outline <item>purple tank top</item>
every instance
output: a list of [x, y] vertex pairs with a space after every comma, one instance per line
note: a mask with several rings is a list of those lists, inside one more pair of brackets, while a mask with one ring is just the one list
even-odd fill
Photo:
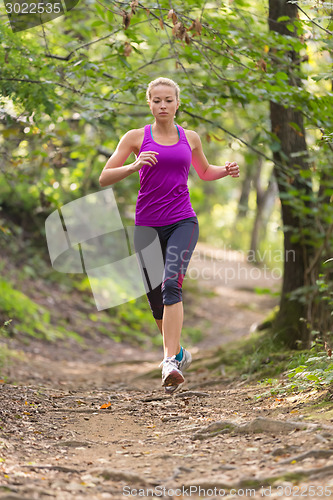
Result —
[[155, 166], [144, 166], [139, 170], [140, 180], [140, 188], [137, 199], [136, 208], [135, 224], [146, 226], [162, 226], [172, 224], [186, 218], [196, 216], [191, 204], [189, 192], [187, 183], [192, 156], [191, 148], [187, 140], [184, 130], [181, 126], [177, 125], [179, 133], [179, 139], [177, 143], [173, 145], [162, 145], [155, 142], [152, 137], [151, 130], [151, 125], [146, 125], [144, 129], [144, 138], [140, 149], [139, 154], [143, 151], [155, 151], [159, 153], [156, 157], [158, 161]]

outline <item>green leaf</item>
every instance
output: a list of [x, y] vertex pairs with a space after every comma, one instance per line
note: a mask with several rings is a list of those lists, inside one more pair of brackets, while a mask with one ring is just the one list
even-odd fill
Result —
[[278, 23], [286, 21], [289, 21], [290, 19], [290, 17], [288, 16], [282, 16], [278, 18], [277, 21]]
[[106, 15], [106, 11], [100, 4], [96, 3], [95, 4], [95, 8], [99, 17], [104, 20], [105, 20]]
[[106, 13], [106, 18], [109, 24], [112, 25], [113, 21], [114, 21], [114, 17], [113, 13], [109, 10], [107, 10]]
[[284, 72], [280, 71], [275, 74], [275, 77], [279, 80], [285, 81], [289, 79], [289, 76]]
[[281, 150], [281, 146], [280, 142], [274, 141], [272, 142], [271, 142], [269, 146], [272, 152], [279, 152]]

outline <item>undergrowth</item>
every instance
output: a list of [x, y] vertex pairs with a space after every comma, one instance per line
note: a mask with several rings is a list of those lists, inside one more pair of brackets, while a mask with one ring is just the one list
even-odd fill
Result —
[[282, 395], [287, 393], [291, 393], [305, 391], [311, 389], [315, 389], [319, 391], [327, 388], [330, 392], [333, 388], [333, 362], [330, 350], [325, 348], [324, 342], [320, 339], [316, 339], [312, 343], [310, 350], [297, 352], [290, 358], [280, 379], [270, 379], [262, 380], [262, 385], [270, 386], [270, 389], [260, 396], [273, 395]]
[[[89, 281], [86, 275], [71, 275], [57, 272], [43, 260], [42, 256], [35, 254], [21, 265], [12, 266], [6, 275], [6, 279], [0, 278], [0, 322], [8, 322], [7, 328], [0, 330], [0, 337], [14, 337], [25, 341], [32, 337], [48, 341], [53, 341], [70, 337], [82, 343], [86, 337], [98, 333], [106, 336], [117, 342], [125, 342], [129, 344], [146, 348], [160, 348], [162, 344], [162, 338], [151, 312], [145, 295], [136, 299], [106, 310], [97, 311]], [[24, 283], [34, 288], [38, 286], [39, 294], [50, 299], [50, 305], [45, 308], [17, 289]], [[197, 328], [184, 326], [183, 337], [185, 342], [193, 344], [199, 341], [202, 337], [202, 332]], [[193, 283], [189, 289], [189, 294], [196, 293], [196, 285]], [[59, 303], [66, 303], [66, 308], [59, 307]], [[1, 265], [3, 273], [5, 270], [5, 260]], [[82, 303], [82, 307], [76, 308], [78, 302]], [[67, 315], [73, 316], [69, 322]], [[39, 285], [34, 285], [37, 278]], [[76, 303], [72, 298], [75, 293]]]
[[[250, 382], [257, 382], [263, 390], [257, 397], [261, 397], [298, 392], [314, 389], [321, 391], [325, 389], [333, 390], [333, 362], [330, 350], [325, 348], [324, 342], [318, 337], [313, 341], [310, 349], [297, 351], [288, 349], [282, 345], [277, 344], [274, 334], [269, 329], [262, 332], [256, 332], [234, 343], [223, 346], [204, 365], [220, 376], [222, 371], [226, 376]], [[313, 332], [313, 335], [318, 335], [318, 332]]]
[[50, 341], [66, 337], [72, 337], [79, 341], [81, 340], [79, 335], [60, 326], [56, 327], [51, 324], [49, 311], [32, 300], [28, 296], [14, 288], [12, 284], [0, 278], [0, 304], [1, 318], [7, 328], [2, 328], [0, 332], [1, 336], [10, 336], [25, 335]]
[[226, 374], [232, 377], [239, 377], [243, 380], [259, 380], [263, 377], [277, 376], [285, 367], [291, 352], [281, 345], [277, 344], [275, 336], [268, 330], [265, 331], [255, 332], [235, 342], [229, 343], [219, 348], [213, 358], [207, 362], [207, 367], [213, 370], [219, 370], [223, 367]]

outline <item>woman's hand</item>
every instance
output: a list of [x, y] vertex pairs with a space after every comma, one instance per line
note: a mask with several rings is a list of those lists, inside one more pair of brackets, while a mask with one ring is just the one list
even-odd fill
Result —
[[225, 165], [227, 175], [230, 175], [232, 177], [239, 177], [239, 172], [240, 170], [238, 165], [237, 162], [226, 162]]
[[158, 162], [157, 158], [155, 157], [160, 153], [153, 151], [144, 151], [140, 153], [140, 154], [137, 158], [133, 164], [133, 170], [135, 171], [139, 171], [144, 165], [153, 166]]

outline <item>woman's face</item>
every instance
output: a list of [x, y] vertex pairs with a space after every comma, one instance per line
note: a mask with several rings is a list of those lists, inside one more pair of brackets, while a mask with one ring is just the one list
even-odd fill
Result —
[[151, 97], [149, 103], [150, 108], [152, 113], [155, 118], [168, 120], [167, 119], [174, 118], [176, 111], [179, 107], [179, 103], [176, 97], [176, 91], [173, 87], [166, 85], [161, 84], [156, 86], [152, 88], [151, 93]]

